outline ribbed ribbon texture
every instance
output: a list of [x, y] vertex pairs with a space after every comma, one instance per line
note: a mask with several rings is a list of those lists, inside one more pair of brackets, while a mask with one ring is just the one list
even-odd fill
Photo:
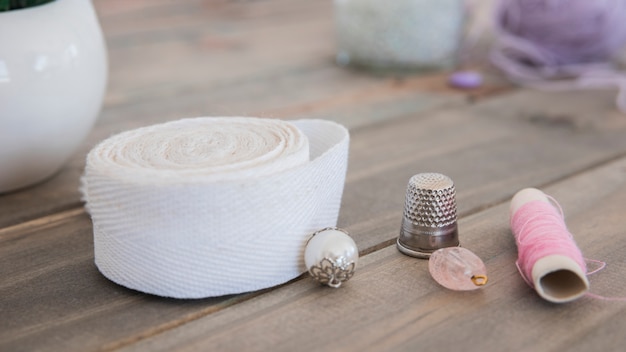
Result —
[[94, 227], [95, 262], [102, 274], [116, 283], [136, 290], [161, 296], [180, 298], [201, 298], [259, 290], [289, 281], [304, 272], [303, 251], [309, 235], [320, 228], [336, 225], [345, 179], [348, 157], [349, 135], [346, 128], [334, 122], [322, 120], [283, 121], [274, 119], [231, 117], [205, 117], [180, 120], [121, 133], [101, 142], [88, 154], [82, 190]]

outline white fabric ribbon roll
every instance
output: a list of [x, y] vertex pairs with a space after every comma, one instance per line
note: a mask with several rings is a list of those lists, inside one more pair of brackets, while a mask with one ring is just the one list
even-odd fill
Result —
[[114, 282], [133, 289], [162, 296], [181, 298], [199, 298], [253, 291], [283, 283], [296, 277], [305, 271], [303, 256], [304, 247], [309, 235], [320, 228], [336, 225], [347, 166], [349, 135], [346, 128], [336, 123], [322, 120], [302, 120], [289, 122], [271, 119], [230, 117], [186, 119], [125, 132], [101, 142], [88, 154], [82, 189], [94, 227], [95, 262], [101, 273]]

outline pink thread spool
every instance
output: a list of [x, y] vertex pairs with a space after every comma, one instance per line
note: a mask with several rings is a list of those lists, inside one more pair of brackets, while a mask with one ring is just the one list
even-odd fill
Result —
[[542, 298], [555, 303], [563, 303], [572, 301], [584, 295], [589, 288], [584, 259], [562, 220], [562, 216], [542, 191], [532, 188], [527, 188], [516, 193], [510, 204], [511, 225], [518, 247], [518, 269], [526, 281]]

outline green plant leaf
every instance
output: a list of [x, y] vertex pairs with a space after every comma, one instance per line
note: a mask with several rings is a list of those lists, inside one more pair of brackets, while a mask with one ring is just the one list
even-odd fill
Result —
[[10, 1], [8, 0], [0, 0], [0, 11], [8, 11], [10, 8]]
[[55, 0], [0, 0], [0, 12], [13, 10], [26, 8], [45, 4]]

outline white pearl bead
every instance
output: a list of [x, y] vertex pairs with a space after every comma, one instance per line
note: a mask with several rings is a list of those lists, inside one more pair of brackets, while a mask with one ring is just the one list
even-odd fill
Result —
[[316, 232], [306, 245], [305, 252], [305, 264], [311, 275], [320, 282], [336, 288], [340, 286], [342, 282], [346, 281], [352, 277], [358, 261], [358, 249], [353, 239], [345, 232], [337, 228], [328, 228]]

